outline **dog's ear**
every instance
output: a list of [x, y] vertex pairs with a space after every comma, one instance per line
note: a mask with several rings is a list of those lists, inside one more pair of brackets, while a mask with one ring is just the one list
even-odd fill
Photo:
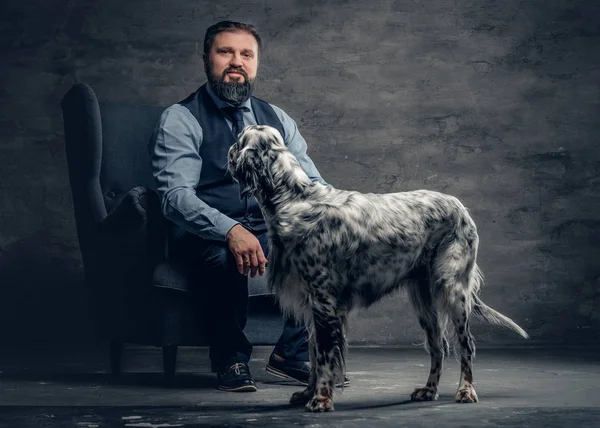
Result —
[[256, 187], [255, 186], [251, 186], [246, 183], [242, 184], [241, 181], [239, 184], [240, 200], [242, 200], [252, 194], [253, 194], [256, 189]]
[[241, 150], [247, 147], [251, 143], [252, 139], [253, 132], [257, 127], [257, 125], [245, 125], [238, 135], [236, 139], [236, 144], [238, 149]]
[[274, 187], [272, 174], [268, 166], [268, 162], [269, 150], [272, 144], [265, 138], [264, 131], [265, 126], [249, 126], [245, 131], [257, 131], [255, 132], [244, 132], [238, 140], [237, 150], [238, 148], [235, 176], [239, 186], [240, 199], [243, 199], [261, 189], [268, 192]]
[[237, 166], [236, 175], [239, 186], [240, 197], [241, 201], [249, 195], [254, 193], [257, 189], [260, 169], [257, 169], [257, 165], [261, 162], [257, 162], [258, 155], [252, 150], [246, 148], [241, 152]]

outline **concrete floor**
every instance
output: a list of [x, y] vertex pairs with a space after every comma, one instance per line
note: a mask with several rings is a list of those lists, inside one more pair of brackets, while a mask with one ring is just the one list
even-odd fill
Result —
[[497, 349], [479, 348], [474, 369], [476, 389], [481, 402], [474, 404], [458, 404], [453, 401], [459, 375], [459, 366], [454, 359], [447, 360], [441, 382], [440, 397], [437, 402], [413, 403], [407, 400], [411, 391], [425, 382], [429, 368], [429, 358], [421, 348], [350, 348], [347, 370], [353, 384], [336, 397], [336, 412], [324, 414], [311, 414], [287, 405], [288, 396], [302, 388], [292, 382], [283, 382], [265, 373], [264, 368], [270, 351], [270, 347], [257, 347], [250, 365], [260, 391], [253, 393], [228, 393], [215, 390], [215, 376], [209, 372], [206, 348], [182, 348], [179, 353], [177, 382], [171, 390], [162, 388], [160, 351], [154, 348], [127, 348], [125, 361], [126, 373], [117, 381], [109, 375], [103, 353], [86, 351], [65, 353], [42, 351], [4, 352], [0, 359], [0, 427], [182, 427], [186, 426], [271, 427], [305, 426], [360, 427], [422, 426], [459, 427], [593, 427], [600, 426], [600, 401], [594, 387], [600, 382], [600, 357], [596, 349]]

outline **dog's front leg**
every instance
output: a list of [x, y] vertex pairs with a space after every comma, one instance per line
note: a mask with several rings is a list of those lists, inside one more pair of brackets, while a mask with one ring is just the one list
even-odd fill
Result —
[[311, 359], [312, 370], [315, 374], [313, 396], [305, 406], [307, 411], [315, 412], [334, 411], [333, 399], [334, 385], [337, 376], [343, 381], [345, 354], [345, 340], [341, 318], [336, 315], [335, 308], [331, 305], [324, 305], [314, 311], [314, 332], [315, 352]]
[[315, 367], [317, 359], [316, 354], [316, 345], [315, 340], [316, 340], [314, 332], [309, 330], [309, 349], [310, 367], [310, 371], [308, 385], [306, 389], [302, 391], [295, 392], [290, 399], [290, 404], [295, 405], [306, 405], [311, 399], [314, 396], [316, 387], [316, 371]]

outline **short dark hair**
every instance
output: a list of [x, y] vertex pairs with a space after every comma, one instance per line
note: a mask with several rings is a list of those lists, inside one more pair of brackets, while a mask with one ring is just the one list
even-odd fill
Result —
[[213, 44], [215, 38], [218, 33], [226, 31], [231, 32], [240, 31], [245, 31], [253, 35], [257, 42], [260, 53], [262, 46], [262, 41], [256, 29], [253, 25], [244, 23], [225, 20], [226, 21], [221, 21], [209, 27], [206, 31], [204, 41], [204, 53], [208, 55]]

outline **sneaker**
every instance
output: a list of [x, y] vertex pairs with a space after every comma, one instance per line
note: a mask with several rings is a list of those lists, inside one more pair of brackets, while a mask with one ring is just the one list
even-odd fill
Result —
[[[269, 373], [279, 378], [295, 380], [301, 384], [308, 385], [308, 381], [310, 372], [310, 363], [307, 361], [299, 361], [287, 360], [272, 352], [265, 370]], [[335, 386], [337, 387], [348, 386], [350, 382], [349, 378], [344, 374], [344, 382]]]
[[225, 366], [218, 370], [217, 373], [218, 384], [217, 389], [232, 392], [252, 392], [257, 391], [256, 387], [248, 366], [246, 363], [233, 363], [235, 364]]

